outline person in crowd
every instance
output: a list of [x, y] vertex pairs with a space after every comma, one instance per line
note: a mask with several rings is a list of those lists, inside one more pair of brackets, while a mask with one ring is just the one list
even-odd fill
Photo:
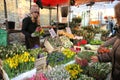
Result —
[[27, 49], [31, 49], [35, 47], [40, 47], [40, 41], [39, 37], [38, 37], [34, 35], [33, 34], [38, 26], [40, 26], [40, 20], [39, 9], [38, 5], [32, 5], [30, 11], [30, 15], [24, 18], [22, 22], [22, 32], [25, 36], [25, 44]]
[[114, 33], [114, 24], [112, 19], [111, 18], [106, 20], [107, 25], [107, 29], [109, 32], [109, 33], [108, 37], [111, 37]]
[[116, 36], [115, 36], [107, 41], [99, 47], [102, 48], [100, 47], [105, 47], [111, 45], [112, 45], [112, 47], [111, 51], [107, 54], [101, 54], [103, 55], [99, 54], [96, 56], [92, 56], [91, 59], [92, 62], [99, 62], [97, 61], [102, 62], [111, 62], [112, 64], [112, 65], [111, 80], [120, 80], [120, 2], [116, 4], [114, 8], [116, 20], [118, 25], [116, 32]]

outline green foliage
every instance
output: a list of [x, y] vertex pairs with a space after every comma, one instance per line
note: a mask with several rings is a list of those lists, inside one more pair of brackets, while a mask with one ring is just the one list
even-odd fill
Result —
[[29, 50], [30, 55], [35, 56], [33, 57], [38, 57], [39, 54], [45, 54], [46, 55], [48, 53], [42, 50], [44, 49], [40, 48], [36, 48], [34, 49]]
[[9, 78], [12, 78], [22, 73], [32, 69], [34, 66], [34, 64], [35, 58], [28, 53], [29, 52], [25, 52], [22, 54], [18, 54], [20, 55], [16, 54], [16, 55], [12, 57], [8, 57], [7, 59], [3, 60], [3, 67], [7, 74], [8, 74]]
[[90, 65], [86, 68], [87, 69], [83, 71], [87, 71], [86, 72], [89, 76], [93, 77], [97, 80], [100, 80], [98, 79], [102, 80], [106, 79], [107, 75], [111, 72], [111, 68], [112, 70], [111, 64], [107, 63], [94, 63]]
[[81, 22], [82, 18], [80, 17], [74, 17], [73, 19], [72, 17], [72, 22], [70, 22], [70, 27], [74, 27], [79, 25]]
[[26, 51], [26, 49], [24, 45], [20, 44], [11, 44], [13, 45], [4, 46], [0, 46], [0, 57], [2, 60], [7, 58], [8, 57], [12, 57], [17, 54], [20, 54]]
[[76, 80], [96, 80], [92, 77], [88, 77], [90, 76], [84, 74], [80, 74], [80, 77]]
[[104, 42], [100, 40], [94, 40], [93, 38], [90, 42], [91, 45], [100, 45]]
[[76, 55], [80, 58], [83, 59], [87, 59], [89, 62], [91, 60], [90, 57], [96, 54], [93, 52], [85, 51], [81, 51], [83, 52], [80, 52]]
[[74, 59], [74, 56], [70, 58], [66, 58], [68, 57], [63, 54], [64, 53], [58, 52], [54, 52], [50, 54], [48, 54], [47, 59], [48, 64], [53, 67], [57, 65], [65, 64], [66, 63]]

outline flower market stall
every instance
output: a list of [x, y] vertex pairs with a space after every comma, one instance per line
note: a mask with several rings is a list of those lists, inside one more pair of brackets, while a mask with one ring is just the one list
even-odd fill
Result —
[[[43, 80], [53, 79], [72, 80], [79, 80], [83, 79], [92, 80], [101, 80], [99, 79], [105, 80], [110, 72], [111, 70], [111, 64], [109, 63], [91, 63], [90, 57], [94, 55], [97, 55], [97, 48], [95, 47], [99, 47], [100, 44], [104, 42], [101, 41], [96, 39], [92, 39], [96, 36], [95, 35], [95, 30], [93, 34], [93, 38], [88, 37], [85, 35], [79, 35], [77, 32], [77, 35], [82, 36], [83, 36], [83, 39], [76, 40], [75, 38], [72, 38], [68, 35], [63, 34], [53, 38], [50, 36], [46, 38], [48, 44], [50, 45], [45, 45], [45, 47], [43, 48], [37, 48], [29, 50], [26, 50], [24, 45], [18, 44], [11, 45], [4, 47], [0, 47], [1, 49], [1, 53], [3, 54], [0, 54], [2, 57], [4, 66], [3, 67], [10, 79], [15, 80], [19, 79], [21, 80], [23, 79], [34, 80], [37, 78], [38, 80], [43, 78]], [[108, 48], [100, 50], [99, 53], [100, 54], [106, 54], [108, 53], [110, 48], [108, 46]], [[50, 51], [47, 49], [50, 46], [54, 49]], [[92, 33], [93, 31], [95, 29], [91, 29]], [[75, 33], [74, 32], [73, 37], [75, 37]], [[96, 33], [97, 33], [100, 31], [98, 30]], [[87, 30], [87, 28], [84, 29]], [[87, 45], [89, 44], [90, 46]]]
[[[92, 25], [84, 26], [80, 26], [79, 22], [80, 23], [82, 19], [80, 16], [78, 17], [73, 18], [72, 24], [70, 30], [66, 29], [56, 30], [58, 31], [54, 33], [57, 35], [53, 36], [50, 32], [50, 36], [44, 37], [43, 46], [39, 48], [34, 47], [33, 49], [26, 49], [24, 44], [13, 44], [5, 46], [0, 46], [0, 57], [3, 61], [3, 68], [7, 74], [10, 80], [108, 80], [108, 76], [111, 72], [112, 68], [111, 63], [99, 63], [101, 62], [93, 63], [91, 60], [91, 56], [97, 55], [99, 54], [103, 55], [109, 53], [111, 49], [111, 46], [105, 47], [98, 50], [99, 46], [104, 43], [107, 40], [102, 38], [108, 35], [108, 32], [101, 29], [100, 27], [96, 26], [93, 27]], [[41, 0], [43, 6], [51, 6], [64, 5], [70, 1], [68, 0]], [[35, 31], [33, 35], [39, 36], [43, 36], [45, 34], [44, 29], [45, 28], [37, 28], [36, 33]], [[94, 21], [89, 24], [97, 24], [100, 22], [94, 22]], [[78, 2], [78, 4], [84, 4], [79, 2]], [[75, 0], [75, 3], [77, 3], [77, 0]], [[95, 0], [93, 1], [98, 1], [99, 3], [99, 0]], [[36, 1], [38, 0], [34, 0], [34, 2]], [[89, 2], [89, 0], [85, 1]], [[109, 0], [104, 0], [107, 1]]]

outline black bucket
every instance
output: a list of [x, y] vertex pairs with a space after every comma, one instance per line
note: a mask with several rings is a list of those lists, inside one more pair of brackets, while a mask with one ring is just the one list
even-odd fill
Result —
[[15, 22], [11, 21], [8, 21], [8, 29], [15, 29]]

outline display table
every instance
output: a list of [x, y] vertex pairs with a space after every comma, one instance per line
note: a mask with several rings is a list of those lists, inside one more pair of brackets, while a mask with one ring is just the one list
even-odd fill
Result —
[[9, 29], [8, 28], [8, 33], [20, 33], [21, 31], [21, 30]]
[[36, 74], [36, 68], [35, 68], [31, 70], [21, 74], [16, 77], [15, 77], [10, 80], [22, 80], [26, 78], [30, 78], [34, 75]]

